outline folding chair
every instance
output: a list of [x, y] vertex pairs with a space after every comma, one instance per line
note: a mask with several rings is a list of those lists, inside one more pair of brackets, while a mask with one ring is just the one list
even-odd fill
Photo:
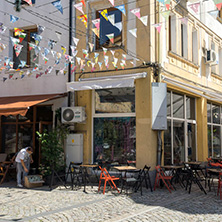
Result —
[[100, 170], [101, 170], [99, 182], [98, 192], [99, 192], [101, 185], [102, 180], [104, 180], [104, 185], [103, 194], [105, 194], [106, 184], [108, 182], [112, 189], [116, 189], [118, 192], [119, 194], [120, 192], [117, 187], [115, 183], [114, 182], [115, 180], [119, 180], [119, 178], [114, 176], [110, 176], [110, 175], [106, 169], [107, 168], [101, 168], [99, 165]]
[[160, 180], [162, 180], [162, 181], [166, 187], [169, 191], [171, 194], [171, 190], [174, 190], [172, 186], [171, 181], [173, 177], [174, 176], [166, 176], [163, 171], [161, 167], [160, 166], [156, 166], [155, 168], [157, 172], [156, 173], [155, 183], [154, 188], [154, 192], [157, 186], [158, 187], [160, 184]]

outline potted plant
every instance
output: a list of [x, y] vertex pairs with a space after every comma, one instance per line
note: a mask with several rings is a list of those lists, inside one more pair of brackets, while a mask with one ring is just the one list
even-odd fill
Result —
[[39, 166], [39, 170], [41, 174], [45, 177], [51, 175], [53, 170], [54, 170], [59, 173], [65, 170], [64, 149], [64, 141], [68, 134], [69, 134], [69, 130], [66, 126], [62, 125], [60, 125], [56, 127], [56, 128], [49, 132], [45, 131], [43, 133], [37, 132], [39, 131], [36, 132], [39, 138], [39, 140], [41, 144], [41, 165]]

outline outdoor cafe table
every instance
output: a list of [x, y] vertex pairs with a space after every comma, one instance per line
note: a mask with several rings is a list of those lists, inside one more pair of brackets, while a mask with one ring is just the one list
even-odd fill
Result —
[[84, 181], [84, 188], [83, 192], [86, 192], [86, 184], [88, 179], [88, 182], [92, 182], [90, 180], [90, 175], [89, 177], [88, 170], [86, 169], [92, 168], [96, 168], [99, 166], [95, 164], [81, 164], [83, 165], [79, 165], [79, 166], [81, 170]]

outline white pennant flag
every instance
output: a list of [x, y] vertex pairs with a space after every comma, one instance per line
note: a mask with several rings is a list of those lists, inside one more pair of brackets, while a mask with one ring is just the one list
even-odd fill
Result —
[[81, 59], [80, 57], [76, 57], [76, 58], [78, 65], [80, 65]]
[[137, 38], [137, 28], [133, 29], [129, 30], [129, 31], [133, 36]]
[[85, 14], [83, 11], [82, 6], [83, 8], [83, 6], [82, 2], [79, 3], [74, 5], [74, 7], [78, 10], [83, 14]]
[[119, 29], [120, 33], [122, 30], [122, 22], [117, 22], [119, 23], [115, 23], [114, 26]]
[[76, 46], [77, 46], [77, 45], [79, 41], [79, 39], [74, 37], [73, 36], [73, 40]]
[[146, 26], [147, 26], [148, 18], [148, 16], [144, 16], [140, 18], [140, 21]]
[[114, 66], [116, 66], [118, 61], [118, 58], [114, 58], [114, 63], [113, 61]]
[[110, 16], [109, 14], [108, 19], [113, 26], [114, 26], [115, 22], [115, 15], [113, 14], [111, 15]]
[[110, 50], [111, 53], [114, 57], [115, 51], [114, 50]]
[[114, 5], [114, 0], [109, 0], [109, 1], [112, 5], [113, 7]]
[[58, 39], [61, 40], [62, 33], [55, 31], [56, 34]]
[[94, 47], [94, 44], [89, 42], [90, 51], [92, 52]]

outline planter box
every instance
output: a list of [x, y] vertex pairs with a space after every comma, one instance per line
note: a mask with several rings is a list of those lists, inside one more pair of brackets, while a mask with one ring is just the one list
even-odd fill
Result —
[[25, 177], [24, 187], [25, 186], [27, 188], [41, 187], [42, 186], [44, 182], [41, 175], [29, 175]]

